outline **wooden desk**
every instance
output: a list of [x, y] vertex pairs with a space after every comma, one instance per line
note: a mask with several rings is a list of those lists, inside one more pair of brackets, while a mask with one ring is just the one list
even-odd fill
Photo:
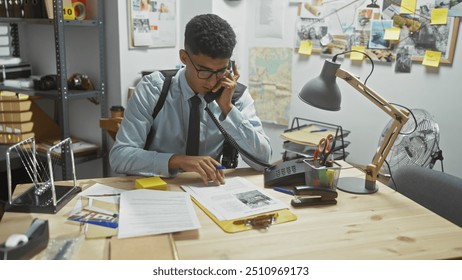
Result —
[[[370, 195], [356, 195], [339, 191], [338, 205], [319, 206], [291, 209], [299, 217], [296, 221], [272, 226], [268, 231], [259, 231], [253, 230], [231, 234], [225, 233], [207, 216], [196, 206], [196, 210], [202, 227], [197, 231], [173, 234], [179, 259], [322, 259], [445, 259], [462, 258], [462, 229], [385, 186], [381, 185], [377, 193]], [[49, 215], [6, 213], [0, 224], [0, 242], [4, 241], [9, 234], [16, 232], [22, 232], [28, 227], [34, 216], [49, 220], [51, 237], [79, 231], [80, 227], [74, 223], [64, 221], [75, 202], [71, 202], [55, 215]], [[108, 259], [110, 239], [85, 240], [78, 256], [82, 259]], [[242, 176], [253, 182], [258, 186], [263, 186], [263, 178], [261, 174], [249, 169], [227, 170], [227, 177]], [[183, 173], [176, 178], [166, 179], [170, 190], [179, 190], [179, 185], [199, 182], [198, 176], [191, 173]], [[134, 177], [99, 179], [97, 181], [116, 187], [134, 187]], [[264, 189], [272, 195], [280, 199], [290, 206], [291, 196], [274, 191], [270, 189]], [[363, 178], [363, 174], [355, 168], [342, 169], [341, 176], [351, 175]]]

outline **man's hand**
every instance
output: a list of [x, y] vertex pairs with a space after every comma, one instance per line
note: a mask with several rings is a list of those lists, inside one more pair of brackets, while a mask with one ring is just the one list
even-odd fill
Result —
[[237, 80], [239, 79], [240, 75], [237, 68], [236, 64], [233, 63], [233, 71], [226, 74], [217, 84], [212, 91], [215, 92], [223, 87], [224, 89], [223, 93], [218, 97], [216, 101], [225, 116], [229, 113], [233, 106], [231, 100], [237, 85]]
[[221, 164], [214, 159], [208, 156], [194, 156], [178, 155], [174, 155], [170, 158], [169, 165], [169, 169], [174, 169], [179, 168], [187, 172], [194, 172], [198, 173], [201, 177], [206, 186], [210, 180], [219, 185], [225, 183], [224, 177], [224, 171], [216, 168]]

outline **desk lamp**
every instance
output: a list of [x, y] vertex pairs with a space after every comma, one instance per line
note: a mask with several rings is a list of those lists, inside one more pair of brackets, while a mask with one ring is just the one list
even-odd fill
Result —
[[336, 82], [337, 77], [344, 80], [386, 113], [394, 119], [383, 141], [372, 160], [371, 164], [368, 164], [365, 171], [366, 175], [365, 181], [360, 178], [350, 178], [346, 177], [339, 179], [337, 188], [344, 191], [357, 194], [371, 194], [378, 191], [376, 182], [379, 171], [402, 128], [408, 119], [408, 112], [400, 109], [389, 103], [378, 94], [368, 87], [355, 76], [348, 72], [340, 68], [340, 64], [335, 62], [338, 55], [353, 52], [359, 52], [368, 57], [372, 64], [373, 70], [373, 61], [368, 55], [360, 51], [352, 50], [335, 55], [332, 60], [326, 60], [319, 76], [307, 82], [303, 87], [299, 94], [299, 98], [306, 103], [313, 106], [324, 110], [335, 111], [340, 110], [341, 98], [340, 90]]

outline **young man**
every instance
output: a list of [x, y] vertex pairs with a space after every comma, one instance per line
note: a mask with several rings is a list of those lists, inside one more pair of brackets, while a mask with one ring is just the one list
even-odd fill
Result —
[[[206, 185], [210, 179], [217, 184], [224, 183], [224, 171], [218, 168], [223, 149], [224, 137], [210, 117], [203, 109], [207, 106], [230, 136], [235, 140], [240, 147], [262, 162], [268, 163], [272, 152], [269, 139], [264, 133], [260, 119], [257, 117], [253, 101], [247, 89], [233, 105], [232, 98], [236, 88], [239, 73], [235, 65], [230, 69], [230, 58], [236, 43], [236, 36], [230, 25], [224, 20], [213, 14], [195, 16], [185, 27], [185, 48], [179, 51], [180, 58], [185, 67], [179, 70], [172, 80], [166, 100], [162, 108], [153, 120], [152, 114], [159, 99], [165, 77], [158, 71], [144, 77], [137, 86], [133, 96], [128, 101], [123, 120], [110, 154], [111, 165], [115, 172], [135, 175], [173, 177], [180, 171], [189, 171], [198, 173]], [[192, 102], [199, 97], [200, 131], [199, 149], [196, 155], [187, 151], [189, 121]], [[214, 101], [208, 104], [204, 100], [204, 95], [213, 94], [224, 87], [222, 94]], [[262, 170], [261, 166], [244, 157], [243, 158], [253, 169]], [[146, 139], [151, 130], [152, 139]]]

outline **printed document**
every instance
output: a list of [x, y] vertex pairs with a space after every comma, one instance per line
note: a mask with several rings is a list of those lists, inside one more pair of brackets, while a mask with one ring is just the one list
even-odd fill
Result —
[[215, 186], [208, 186], [204, 184], [186, 185], [181, 186], [185, 191], [195, 198], [198, 202], [215, 216], [219, 220], [231, 220], [282, 209], [288, 208], [284, 203], [259, 190], [253, 183], [241, 177], [236, 177], [232, 178], [227, 178], [225, 185]]
[[147, 235], [159, 234], [191, 230], [201, 228], [189, 194], [182, 192], [147, 190], [140, 189], [125, 192], [121, 194], [120, 198], [119, 221], [118, 238], [124, 238]]
[[87, 223], [116, 229], [118, 225], [118, 209], [120, 194], [127, 190], [112, 187], [98, 183], [96, 183], [83, 191], [78, 195], [79, 197], [68, 219], [69, 220], [83, 223]]

